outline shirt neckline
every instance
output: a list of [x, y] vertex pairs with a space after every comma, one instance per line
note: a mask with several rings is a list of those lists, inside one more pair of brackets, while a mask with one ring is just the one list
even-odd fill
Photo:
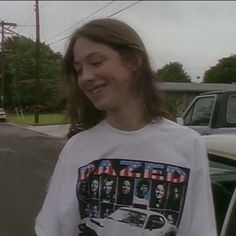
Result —
[[136, 130], [128, 131], [119, 129], [114, 127], [105, 119], [102, 121], [103, 125], [104, 125], [110, 129], [118, 133], [123, 134], [137, 134], [142, 132], [150, 127], [150, 125], [154, 124], [153, 123], [149, 123], [144, 126], [143, 127]]

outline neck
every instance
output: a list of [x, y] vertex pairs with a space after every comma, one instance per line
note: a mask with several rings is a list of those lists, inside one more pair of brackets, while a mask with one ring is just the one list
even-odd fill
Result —
[[126, 131], [132, 131], [137, 130], [143, 127], [147, 124], [147, 122], [144, 116], [144, 113], [140, 107], [142, 106], [140, 105], [135, 105], [130, 108], [130, 106], [125, 109], [125, 108], [114, 110], [116, 111], [108, 111], [106, 117], [109, 124], [111, 125], [115, 128]]

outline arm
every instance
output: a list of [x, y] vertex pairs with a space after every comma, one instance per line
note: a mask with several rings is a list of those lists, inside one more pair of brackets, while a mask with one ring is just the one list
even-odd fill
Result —
[[194, 158], [194, 164], [193, 172], [190, 179], [187, 195], [187, 197], [182, 220], [180, 227], [178, 236], [200, 236], [204, 235], [211, 236], [217, 236], [216, 227], [215, 216], [211, 185], [209, 171], [209, 165], [205, 146], [199, 136], [195, 141], [193, 152]]
[[38, 215], [36, 219], [35, 226], [35, 231], [38, 236], [77, 236], [78, 234], [77, 224], [78, 218], [78, 206], [75, 194], [75, 187], [74, 180], [76, 183], [76, 177], [75, 180], [70, 167], [66, 166], [63, 160], [63, 152], [62, 152], [57, 163], [52, 177], [50, 183], [48, 191], [44, 202], [41, 210]]

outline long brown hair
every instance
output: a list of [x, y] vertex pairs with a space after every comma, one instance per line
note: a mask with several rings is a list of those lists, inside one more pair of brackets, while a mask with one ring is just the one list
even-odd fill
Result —
[[151, 68], [149, 59], [144, 45], [141, 39], [134, 29], [133, 29], [125, 23], [115, 19], [103, 18], [90, 21], [74, 32], [70, 40], [64, 59], [64, 74], [68, 85], [68, 113], [73, 127], [79, 126], [84, 129], [88, 129], [100, 122], [105, 117], [105, 113], [96, 109], [94, 105], [87, 99], [78, 86], [76, 73], [73, 65], [74, 61], [73, 49], [76, 41], [81, 36], [93, 41], [105, 44], [118, 52], [124, 61], [133, 60], [138, 56], [142, 56], [142, 64], [140, 67], [136, 82], [137, 91], [143, 102], [144, 108], [143, 107], [145, 117], [148, 122], [154, 119], [158, 120], [166, 114], [163, 108], [161, 92], [157, 87], [153, 72]]

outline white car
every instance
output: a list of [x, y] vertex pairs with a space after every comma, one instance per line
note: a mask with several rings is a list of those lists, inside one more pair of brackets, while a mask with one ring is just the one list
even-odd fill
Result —
[[110, 236], [112, 232], [118, 231], [119, 235], [138, 236], [172, 236], [176, 235], [177, 231], [177, 227], [169, 223], [169, 221], [163, 215], [153, 211], [136, 208], [128, 207], [121, 207], [111, 214], [106, 218], [102, 219], [97, 219], [93, 218], [89, 219], [86, 223], [79, 226], [81, 233], [80, 235], [99, 236]]
[[5, 112], [3, 108], [0, 108], [0, 121], [6, 121], [7, 117]]
[[215, 206], [217, 226], [218, 230], [218, 235], [223, 236], [236, 236], [236, 134], [219, 134], [215, 135], [202, 136], [207, 148], [208, 155], [210, 162], [210, 169], [212, 185], [213, 194]]

